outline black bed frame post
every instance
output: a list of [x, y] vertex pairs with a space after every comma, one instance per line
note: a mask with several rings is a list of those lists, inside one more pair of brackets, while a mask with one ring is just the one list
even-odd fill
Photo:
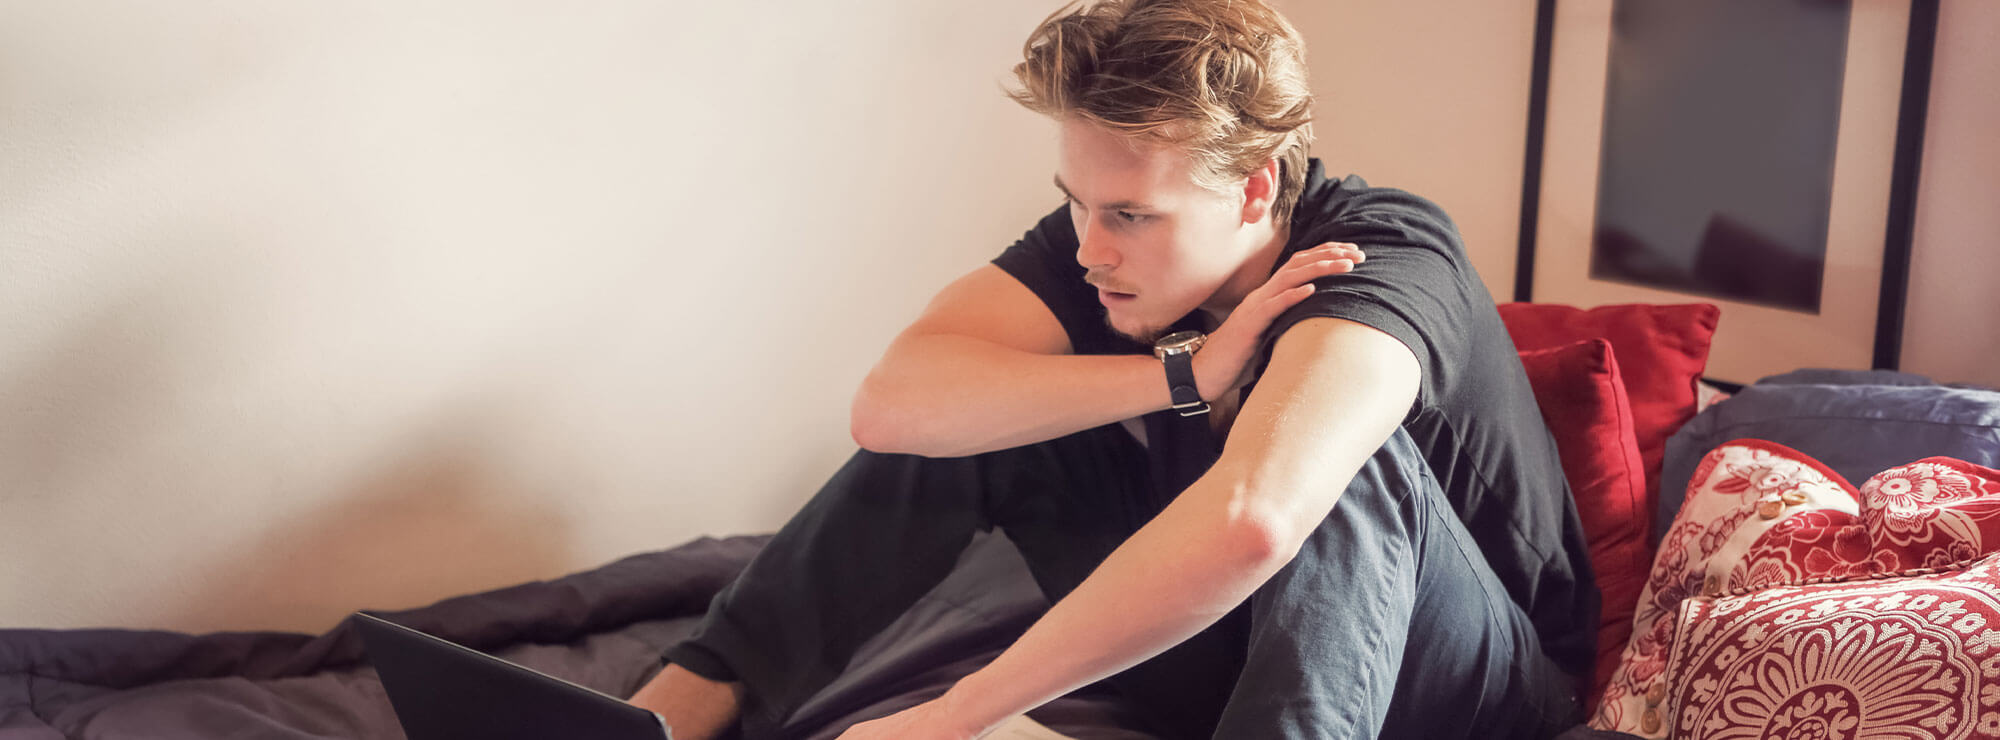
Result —
[[1520, 303], [1531, 300], [1541, 175], [1546, 119], [1549, 69], [1551, 55], [1555, 0], [1538, 0], [1535, 21], [1530, 92], [1523, 172], [1521, 206], [1513, 300]]
[[1899, 368], [1921, 164], [1923, 152], [1934, 51], [1940, 8], [1940, 0], [1912, 0], [1903, 73], [1885, 243], [1873, 367], [1892, 370]]

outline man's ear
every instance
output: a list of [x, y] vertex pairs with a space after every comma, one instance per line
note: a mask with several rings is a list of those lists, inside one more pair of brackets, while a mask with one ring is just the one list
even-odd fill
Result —
[[1244, 196], [1241, 217], [1245, 224], [1258, 223], [1269, 216], [1277, 194], [1279, 170], [1279, 163], [1275, 157], [1266, 161], [1263, 166], [1251, 172], [1244, 185]]

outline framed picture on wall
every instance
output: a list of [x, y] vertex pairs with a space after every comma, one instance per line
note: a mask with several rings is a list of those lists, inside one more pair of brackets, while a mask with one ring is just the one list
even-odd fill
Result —
[[1723, 308], [1708, 363], [1708, 378], [1731, 385], [1802, 367], [1895, 368], [1938, 0], [1541, 0], [1516, 300], [1577, 305], [1708, 302]]

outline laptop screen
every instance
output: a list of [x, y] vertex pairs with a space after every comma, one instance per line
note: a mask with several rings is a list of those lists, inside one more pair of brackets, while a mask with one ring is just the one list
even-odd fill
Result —
[[481, 738], [491, 740], [524, 740], [557, 737], [587, 737], [605, 740], [671, 740], [671, 736], [659, 715], [608, 695], [358, 611], [354, 616], [366, 649], [401, 724], [410, 740]]

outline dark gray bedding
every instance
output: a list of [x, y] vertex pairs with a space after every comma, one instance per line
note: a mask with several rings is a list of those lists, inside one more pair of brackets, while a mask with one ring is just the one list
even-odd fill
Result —
[[[174, 632], [115, 630], [0, 630], [0, 739], [125, 738], [402, 738], [392, 711], [348, 621], [325, 634], [241, 632], [194, 635]], [[459, 597], [407, 612], [370, 612], [610, 694], [626, 697], [659, 669], [659, 650], [691, 632], [710, 599], [755, 553], [768, 537], [748, 536], [716, 540], [705, 538], [665, 551], [640, 554], [563, 578]], [[930, 699], [994, 656], [1047, 607], [1008, 540], [994, 533], [977, 539], [953, 574], [857, 655], [844, 677], [801, 708], [786, 731], [789, 738], [832, 738], [848, 725]], [[1078, 738], [1147, 738], [1120, 726], [1138, 726], [1111, 698], [1087, 689], [1031, 712], [1041, 722]]]

